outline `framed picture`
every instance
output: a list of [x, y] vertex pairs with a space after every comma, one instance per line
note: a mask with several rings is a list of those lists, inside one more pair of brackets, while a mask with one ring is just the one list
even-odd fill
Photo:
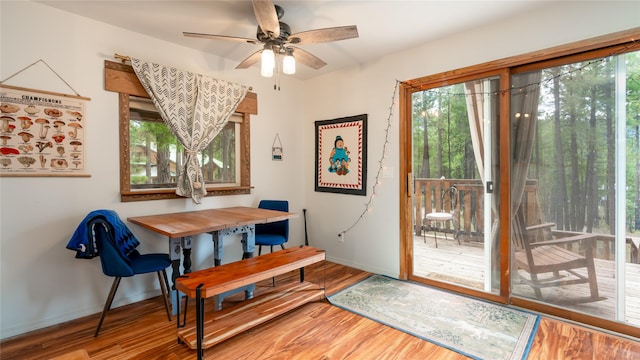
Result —
[[366, 181], [367, 175], [366, 171], [367, 157], [367, 113], [354, 116], [315, 122], [315, 145], [316, 149], [315, 162], [315, 191], [322, 192], [328, 192], [366, 196]]
[[45, 91], [4, 85], [0, 85], [0, 136], [1, 140], [0, 153], [0, 177], [21, 176], [90, 176], [86, 171], [86, 136], [87, 120], [85, 116], [85, 105], [89, 98]]

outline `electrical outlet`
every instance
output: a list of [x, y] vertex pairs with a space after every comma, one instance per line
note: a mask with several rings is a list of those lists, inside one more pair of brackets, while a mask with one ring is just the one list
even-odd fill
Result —
[[338, 234], [338, 242], [340, 243], [344, 243], [344, 232], [343, 234], [342, 232]]

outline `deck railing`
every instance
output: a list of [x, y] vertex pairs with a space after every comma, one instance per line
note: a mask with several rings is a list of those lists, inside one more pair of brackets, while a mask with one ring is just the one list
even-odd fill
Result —
[[[454, 230], [458, 230], [458, 234], [461, 240], [467, 242], [482, 242], [484, 235], [484, 219], [483, 206], [484, 186], [480, 180], [470, 179], [455, 179], [415, 178], [414, 183], [414, 235], [423, 235], [426, 229], [452, 233]], [[442, 207], [442, 193], [451, 186], [458, 188], [459, 198], [457, 212], [458, 216], [457, 223], [460, 229], [454, 229], [454, 225], [449, 223], [425, 224], [424, 219], [426, 214], [433, 211], [439, 211]], [[525, 208], [525, 220], [529, 225], [539, 223], [543, 221], [539, 207], [536, 180], [528, 180], [526, 185], [523, 200]], [[615, 239], [613, 235], [599, 234], [596, 242], [595, 257], [613, 261]], [[640, 263], [639, 250], [640, 241], [635, 239], [627, 238], [628, 254], [627, 262]], [[554, 231], [557, 235], [562, 236], [571, 235], [567, 231]], [[570, 249], [579, 253], [585, 249]], [[449, 208], [445, 205], [445, 211], [454, 212]]]
[[[426, 214], [435, 211], [439, 211], [442, 207], [442, 195], [445, 190], [453, 186], [457, 188], [459, 197], [457, 213], [459, 217], [456, 221], [459, 225], [458, 233], [463, 239], [468, 240], [482, 241], [482, 237], [484, 232], [483, 225], [483, 201], [484, 189], [481, 181], [472, 179], [442, 179], [416, 178], [414, 181], [414, 221], [415, 227], [414, 231], [416, 235], [420, 235], [423, 231], [424, 219]], [[437, 224], [433, 224], [436, 230], [440, 231], [453, 232], [453, 224]], [[445, 204], [445, 211], [452, 212], [449, 205]]]

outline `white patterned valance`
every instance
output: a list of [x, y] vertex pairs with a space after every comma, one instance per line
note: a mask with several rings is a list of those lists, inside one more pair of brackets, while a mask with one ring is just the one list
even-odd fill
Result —
[[164, 121], [185, 149], [186, 158], [184, 166], [178, 177], [176, 193], [180, 196], [191, 197], [195, 203], [199, 204], [202, 197], [206, 195], [206, 190], [202, 180], [202, 172], [199, 165], [197, 154], [206, 147], [224, 127], [227, 122], [245, 96], [248, 90], [246, 86], [236, 84], [202, 75], [133, 58], [131, 62], [134, 70], [141, 83], [150, 96]]

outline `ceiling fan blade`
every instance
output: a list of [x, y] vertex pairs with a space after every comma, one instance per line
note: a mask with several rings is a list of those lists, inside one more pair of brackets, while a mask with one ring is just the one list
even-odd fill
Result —
[[255, 52], [248, 57], [244, 60], [238, 65], [237, 64], [236, 69], [244, 69], [248, 68], [257, 63], [261, 60], [261, 54], [263, 50], [262, 49], [256, 52]]
[[302, 49], [295, 47], [290, 47], [293, 51], [292, 55], [295, 59], [297, 61], [303, 64], [316, 70], [328, 64], [322, 60], [314, 55]]
[[275, 6], [272, 0], [252, 0], [255, 16], [260, 28], [266, 34], [272, 33], [274, 38], [278, 38], [280, 35], [280, 28], [279, 21], [275, 7]]
[[240, 42], [255, 44], [259, 44], [259, 42], [255, 39], [227, 36], [221, 35], [205, 34], [199, 33], [183, 32], [183, 35], [187, 37], [193, 37], [209, 39], [216, 40], [233, 41]]
[[327, 28], [311, 30], [305, 31], [290, 35], [289, 40], [290, 43], [300, 45], [307, 44], [331, 42], [359, 37], [357, 27], [358, 26], [352, 25], [350, 26], [346, 26]]

